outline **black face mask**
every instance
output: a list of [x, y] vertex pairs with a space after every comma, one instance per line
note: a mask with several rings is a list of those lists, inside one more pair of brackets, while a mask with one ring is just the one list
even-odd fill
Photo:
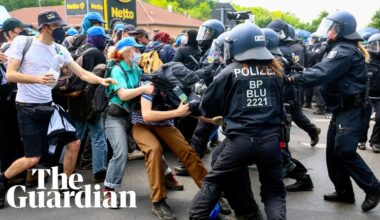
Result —
[[65, 37], [65, 33], [62, 27], [60, 27], [55, 29], [54, 29], [52, 33], [52, 36], [55, 42], [59, 44], [61, 44], [63, 41]]
[[214, 40], [201, 40], [203, 41], [198, 41], [198, 44], [201, 50], [204, 51], [208, 50], [211, 46], [213, 41]]
[[24, 29], [24, 30], [18, 33], [18, 35], [26, 36], [30, 36], [29, 35], [28, 31]]

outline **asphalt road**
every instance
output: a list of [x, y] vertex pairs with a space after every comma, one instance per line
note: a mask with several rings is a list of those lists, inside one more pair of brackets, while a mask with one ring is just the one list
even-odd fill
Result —
[[[311, 114], [312, 110], [305, 110], [306, 114], [323, 130], [320, 137], [320, 142], [316, 147], [312, 148], [308, 146], [309, 138], [306, 133], [294, 125], [291, 132], [291, 144], [293, 156], [298, 159], [308, 168], [315, 187], [314, 191], [310, 192], [288, 193], [287, 198], [287, 218], [291, 220], [315, 220], [319, 219], [328, 220], [371, 220], [380, 219], [380, 205], [375, 209], [367, 213], [363, 213], [360, 207], [365, 195], [354, 182], [354, 187], [356, 199], [356, 203], [351, 205], [345, 205], [327, 202], [323, 201], [323, 194], [334, 191], [333, 186], [328, 177], [325, 158], [326, 138], [326, 133], [329, 121], [325, 116], [315, 116]], [[0, 211], [0, 220], [49, 220], [53, 219], [56, 220], [76, 220], [99, 219], [114, 220], [118, 219], [139, 220], [148, 220], [157, 218], [151, 213], [151, 203], [149, 199], [150, 192], [148, 184], [144, 161], [139, 160], [137, 161], [129, 161], [122, 188], [119, 190], [135, 191], [137, 196], [137, 208], [129, 208], [114, 210], [99, 208], [82, 209], [78, 208], [73, 208], [51, 209], [45, 208], [41, 209], [25, 208], [19, 209], [8, 207]], [[187, 213], [189, 205], [193, 197], [198, 190], [196, 186], [189, 177], [178, 177], [179, 181], [185, 185], [185, 191], [169, 191], [167, 201], [173, 208], [179, 220], [183, 220], [187, 219]], [[375, 154], [370, 149], [359, 152], [378, 178], [380, 178], [380, 154]], [[251, 168], [252, 187], [255, 194], [255, 198], [263, 211], [263, 205], [260, 201], [259, 190], [259, 184], [256, 170]], [[91, 184], [91, 176], [89, 171], [78, 171], [84, 176], [86, 182]], [[176, 159], [168, 152], [167, 157], [172, 168], [177, 165]], [[210, 165], [210, 153], [203, 159], [208, 168]], [[289, 179], [285, 183], [292, 183]], [[371, 122], [371, 132], [372, 130], [373, 122]], [[16, 195], [23, 195], [19, 193]]]

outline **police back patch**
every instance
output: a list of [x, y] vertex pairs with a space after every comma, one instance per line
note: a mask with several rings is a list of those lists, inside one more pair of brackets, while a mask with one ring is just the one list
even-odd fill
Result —
[[335, 50], [332, 51], [331, 50], [327, 56], [327, 58], [333, 59], [331, 58], [333, 58], [337, 55], [337, 51]]
[[255, 77], [248, 80], [246, 80], [242, 81], [242, 87], [243, 97], [242, 95], [243, 101], [242, 99], [243, 108], [259, 108], [270, 107], [272, 106], [271, 99], [271, 83], [269, 78], [265, 77]]

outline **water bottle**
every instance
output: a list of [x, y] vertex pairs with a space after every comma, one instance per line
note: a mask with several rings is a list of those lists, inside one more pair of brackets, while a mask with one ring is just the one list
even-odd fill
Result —
[[221, 208], [218, 202], [210, 214], [209, 217], [210, 220], [214, 220], [218, 219], [219, 213], [220, 215]]
[[48, 85], [53, 88], [56, 86], [58, 79], [60, 75], [60, 69], [64, 64], [64, 54], [61, 52], [60, 52], [56, 54], [53, 59], [53, 64], [51, 68], [49, 69], [49, 73], [51, 73], [53, 74], [55, 79], [54, 83]]

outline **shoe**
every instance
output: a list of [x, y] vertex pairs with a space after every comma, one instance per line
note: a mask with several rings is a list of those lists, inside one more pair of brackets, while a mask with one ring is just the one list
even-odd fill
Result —
[[324, 196], [324, 200], [334, 202], [339, 202], [351, 204], [355, 203], [355, 198], [353, 193], [342, 194], [340, 195], [336, 192], [329, 194], [325, 194]]
[[169, 205], [168, 205], [164, 199], [159, 202], [153, 204], [152, 213], [156, 215], [160, 220], [176, 220], [176, 217], [173, 211]]
[[362, 150], [366, 150], [366, 143], [362, 142], [359, 142], [357, 146], [358, 148], [358, 149]]
[[373, 209], [379, 204], [380, 198], [380, 189], [378, 192], [374, 193], [367, 193], [365, 198], [364, 202], [363, 202], [361, 207], [364, 212], [367, 212]]
[[310, 146], [313, 147], [314, 147], [318, 144], [319, 140], [319, 134], [321, 133], [321, 129], [320, 128], [316, 128], [316, 132], [314, 134], [310, 135], [311, 140], [310, 142]]
[[290, 172], [292, 172], [296, 167], [296, 165], [293, 161], [289, 160], [288, 161], [286, 164], [283, 164], [283, 170], [282, 168], [283, 172], [282, 170], [283, 176], [284, 178], [288, 176]]
[[189, 176], [189, 174], [185, 166], [181, 163], [180, 166], [178, 166], [174, 167], [174, 171], [176, 172], [176, 175], [181, 176]]
[[261, 213], [260, 209], [258, 209], [257, 212], [249, 214], [243, 215], [235, 215], [237, 214], [231, 215], [226, 217], [225, 220], [264, 220], [264, 219]]
[[104, 205], [104, 202], [108, 204], [108, 207], [106, 208], [113, 209], [119, 209], [120, 207], [120, 202], [118, 198], [116, 198], [116, 206], [113, 206], [112, 203], [112, 196], [116, 196], [118, 194], [112, 193], [110, 193], [115, 191], [111, 190], [103, 189], [103, 198], [102, 202]]
[[210, 143], [210, 147], [213, 148], [217, 147], [221, 142], [219, 141], [221, 140], [217, 140], [215, 141], [211, 141]]
[[370, 146], [372, 147], [374, 153], [380, 153], [380, 145], [378, 144], [374, 144]]
[[226, 199], [222, 197], [219, 201], [220, 209], [220, 213], [224, 215], [229, 215], [233, 212], [232, 211], [229, 205], [227, 200]]
[[179, 191], [184, 190], [184, 186], [178, 182], [173, 173], [171, 171], [169, 174], [165, 176], [166, 188], [172, 190], [177, 190]]
[[135, 149], [133, 152], [129, 153], [128, 154], [128, 160], [135, 160], [145, 158], [145, 155], [139, 150]]
[[311, 109], [312, 108], [311, 104], [306, 104], [306, 102], [303, 106], [303, 108], [306, 108]]
[[[27, 172], [25, 184], [26, 187], [34, 187], [38, 185], [38, 173], [32, 174], [32, 169], [28, 169]], [[45, 183], [46, 183], [49, 177], [49, 176], [45, 171], [44, 174], [44, 179]]]
[[312, 113], [315, 115], [326, 115], [326, 111], [324, 109], [320, 108], [319, 108], [314, 112]]
[[303, 178], [301, 180], [297, 180], [297, 182], [293, 184], [289, 185], [288, 185], [285, 187], [288, 192], [293, 192], [308, 191], [312, 191], [313, 189], [313, 184], [311, 179], [309, 175], [307, 174], [305, 174]]
[[4, 208], [5, 204], [5, 199], [7, 188], [7, 183], [4, 176], [0, 172], [0, 209]]
[[106, 170], [101, 170], [103, 171], [100, 171], [94, 174], [93, 178], [93, 182], [96, 183], [103, 182], [105, 180], [107, 172]]

